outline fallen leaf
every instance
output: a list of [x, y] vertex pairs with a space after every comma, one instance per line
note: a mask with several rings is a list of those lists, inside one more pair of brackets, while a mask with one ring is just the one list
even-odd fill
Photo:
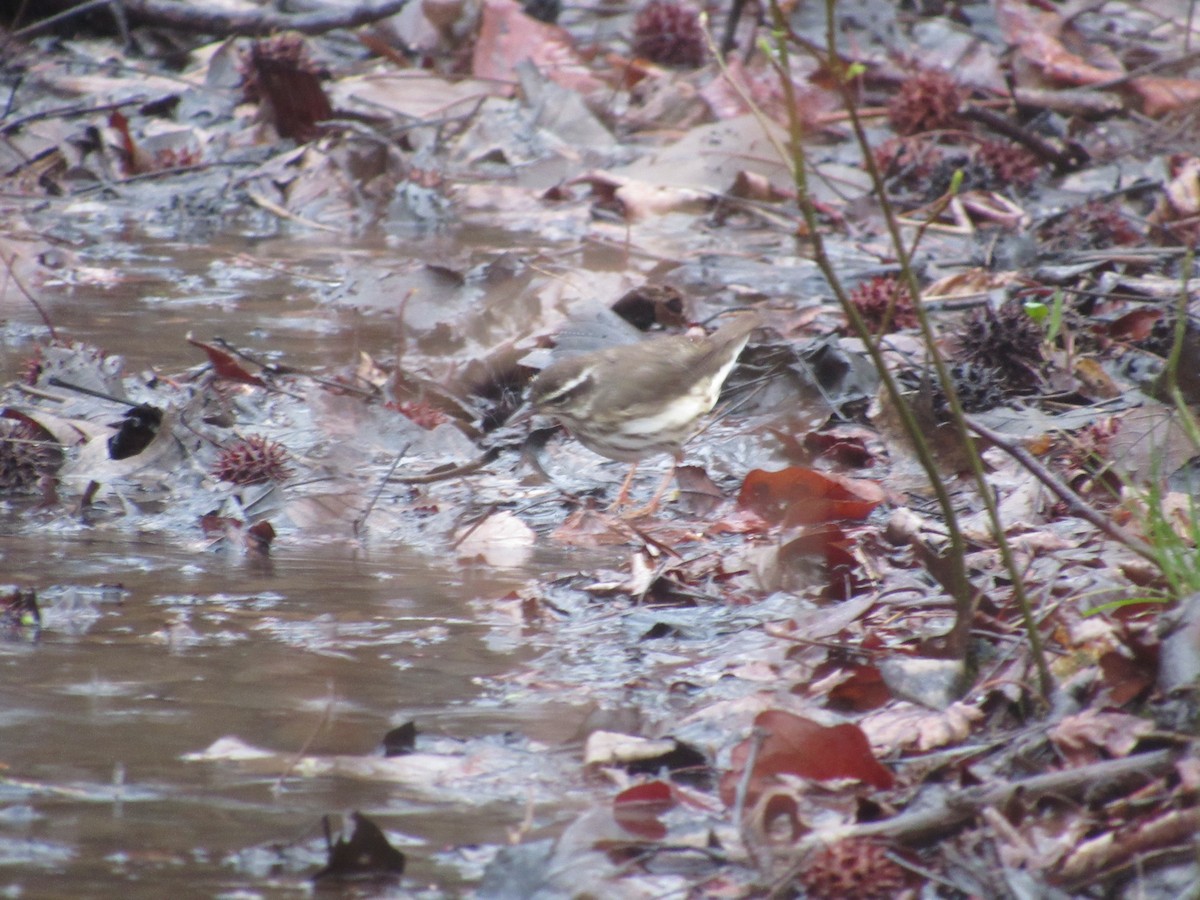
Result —
[[1074, 715], [1066, 716], [1049, 730], [1048, 737], [1065, 757], [1074, 765], [1085, 765], [1103, 757], [1117, 758], [1129, 755], [1141, 737], [1153, 731], [1155, 726], [1152, 721], [1121, 712], [1088, 709]]
[[[752, 736], [735, 748], [732, 756], [733, 769], [722, 782], [722, 799], [728, 804], [733, 803], [735, 787], [743, 776], [741, 771], [753, 755], [753, 764], [747, 800], [751, 804], [777, 775], [792, 775], [814, 780], [854, 779], [884, 790], [894, 787], [894, 776], [873, 756], [867, 737], [858, 726], [849, 723], [827, 726], [782, 710], [767, 710], [757, 715], [754, 724], [759, 736]], [[758, 753], [752, 754], [753, 744], [760, 740]]]
[[501, 511], [485, 518], [480, 524], [467, 528], [457, 545], [458, 559], [473, 559], [498, 568], [518, 568], [531, 558], [536, 537], [531, 528], [511, 512]]
[[621, 827], [643, 839], [652, 840], [661, 840], [667, 836], [667, 828], [658, 817], [676, 805], [671, 786], [663, 781], [654, 781], [632, 787], [617, 795], [613, 803], [614, 818]]
[[753, 511], [768, 522], [789, 526], [864, 519], [884, 500], [883, 490], [877, 483], [824, 474], [800, 467], [790, 467], [780, 471], [753, 470], [746, 477], [738, 498], [738, 507]]

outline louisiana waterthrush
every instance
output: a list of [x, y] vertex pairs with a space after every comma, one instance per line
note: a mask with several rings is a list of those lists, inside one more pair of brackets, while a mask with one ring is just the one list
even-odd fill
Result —
[[[695, 433], [702, 418], [714, 408], [723, 384], [760, 319], [755, 313], [743, 313], [710, 335], [695, 337], [688, 335], [665, 336], [575, 355], [552, 363], [533, 380], [529, 389], [529, 402], [536, 412], [555, 418], [587, 448], [604, 457], [633, 464], [613, 506], [618, 508], [626, 499], [639, 460], [665, 452], [680, 461], [683, 443]], [[642, 514], [653, 511], [670, 481], [672, 472]]]

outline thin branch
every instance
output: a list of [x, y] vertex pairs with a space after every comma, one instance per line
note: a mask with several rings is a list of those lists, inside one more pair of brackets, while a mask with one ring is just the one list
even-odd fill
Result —
[[1070, 513], [1090, 523], [1107, 535], [1157, 566], [1159, 562], [1157, 555], [1150, 545], [1125, 530], [1090, 506], [1069, 486], [1044, 466], [1031, 454], [1018, 444], [999, 432], [979, 422], [973, 417], [965, 416], [964, 421], [976, 433], [997, 446], [1012, 457], [1067, 505]]
[[1108, 792], [1127, 782], [1145, 782], [1168, 773], [1174, 766], [1178, 753], [1172, 750], [1159, 750], [1063, 771], [1057, 771], [996, 785], [970, 788], [952, 793], [945, 801], [934, 806], [900, 814], [889, 819], [813, 834], [801, 842], [796, 855], [800, 861], [775, 881], [776, 885], [792, 884], [805, 863], [806, 852], [821, 844], [857, 838], [882, 838], [908, 844], [917, 844], [953, 833], [970, 822], [985, 808], [1001, 806], [1019, 794], [1025, 803], [1033, 803], [1037, 798], [1050, 795], [1071, 797]]
[[384, 0], [378, 3], [366, 3], [347, 9], [292, 15], [281, 14], [265, 9], [252, 12], [231, 12], [198, 4], [183, 4], [166, 0], [124, 0], [129, 17], [140, 24], [184, 29], [228, 36], [261, 37], [284, 31], [293, 31], [308, 35], [321, 34], [332, 30], [353, 28], [397, 14], [409, 0]]

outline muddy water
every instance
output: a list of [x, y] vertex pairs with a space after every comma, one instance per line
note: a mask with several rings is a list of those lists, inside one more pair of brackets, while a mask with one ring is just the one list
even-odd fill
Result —
[[[122, 896], [292, 896], [312, 891], [308, 879], [324, 862], [321, 816], [360, 810], [377, 819], [410, 858], [407, 886], [437, 885], [436, 894], [477, 876], [463, 847], [501, 844], [526, 813], [522, 803], [480, 801], [468, 805], [378, 778], [307, 773], [290, 764], [302, 758], [372, 757], [388, 729], [414, 718], [425, 735], [482, 740], [510, 731], [561, 742], [577, 725], [572, 711], [500, 708], [488, 695], [487, 680], [521, 666], [519, 643], [497, 644], [477, 609], [538, 572], [463, 571], [437, 547], [412, 550], [346, 543], [302, 548], [299, 539], [277, 545], [267, 561], [223, 556], [203, 547], [144, 540], [111, 526], [94, 534], [72, 521], [64, 535], [28, 526], [19, 508], [0, 505], [0, 584], [37, 590], [44, 627], [0, 643], [0, 893], [7, 897]], [[264, 346], [289, 365], [319, 369], [351, 363], [360, 350], [385, 355], [395, 348], [397, 317], [317, 303], [312, 278], [334, 278], [345, 258], [300, 241], [256, 248], [257, 258], [302, 260], [305, 275], [235, 262], [236, 247], [165, 245], [123, 251], [115, 287], [47, 286], [38, 294], [62, 335], [127, 357], [127, 371], [174, 372], [203, 361], [181, 338], [186, 331]], [[28, 308], [10, 314], [0, 374], [11, 380], [39, 336], [37, 315]], [[224, 738], [275, 755], [256, 767], [194, 758]], [[103, 268], [106, 256], [95, 250], [86, 261]]]
[[122, 875], [146, 884], [146, 896], [163, 896], [164, 879], [206, 890], [258, 884], [253, 855], [269, 858], [268, 844], [301, 841], [293, 854], [298, 882], [311, 858], [312, 828], [324, 813], [358, 809], [380, 812], [388, 827], [415, 837], [414, 872], [444, 878], [420, 863], [422, 846], [502, 840], [505, 817], [406, 804], [403, 789], [366, 780], [313, 779], [234, 771], [220, 763], [185, 759], [228, 736], [260, 749], [311, 754], [371, 754], [388, 728], [413, 717], [426, 729], [467, 737], [507, 727], [504, 719], [472, 705], [481, 692], [476, 681], [513, 665], [514, 659], [487, 651], [463, 601], [498, 590], [501, 585], [472, 584], [398, 553], [361, 558], [347, 551], [278, 556], [267, 563], [233, 564], [163, 548], [5, 539], [0, 544], [8, 581], [38, 587], [45, 623], [38, 642], [2, 645], [3, 818], [0, 822], [0, 882], [34, 896], [70, 885], [72, 896], [88, 895]]

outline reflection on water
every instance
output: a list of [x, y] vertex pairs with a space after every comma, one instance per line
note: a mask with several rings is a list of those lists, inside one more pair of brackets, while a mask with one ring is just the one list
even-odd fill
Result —
[[[310, 872], [320, 815], [360, 809], [377, 816], [388, 831], [411, 836], [410, 870], [417, 883], [454, 878], [429, 860], [442, 845], [504, 841], [504, 827], [521, 818], [519, 806], [495, 815], [419, 801], [401, 785], [332, 777], [286, 778], [182, 758], [228, 736], [279, 754], [370, 754], [390, 727], [415, 717], [423, 730], [466, 737], [501, 731], [512, 725], [471, 703], [480, 694], [476, 680], [509, 668], [515, 660], [489, 651], [465, 604], [472, 597], [496, 597], [508, 589], [503, 583], [466, 582], [462, 573], [442, 571], [403, 553], [330, 548], [302, 555], [280, 552], [267, 564], [174, 552], [170, 549], [0, 536], [1, 582], [38, 589], [45, 623], [38, 641], [0, 643], [0, 764], [0, 888], [25, 896], [98, 895], [117, 879], [131, 879], [127, 894], [160, 897], [171, 882], [205, 895], [279, 879], [278, 889], [291, 894]], [[263, 848], [306, 840], [293, 871], [271, 872], [281, 857]]]
[[[544, 697], [500, 708], [479, 681], [519, 667], [525, 635], [517, 621], [509, 634], [487, 631], [469, 601], [496, 599], [537, 572], [555, 571], [561, 559], [503, 578], [460, 568], [436, 546], [426, 556], [344, 545], [297, 551], [313, 534], [294, 534], [265, 561], [137, 540], [129, 520], [113, 523], [108, 541], [75, 524], [71, 539], [47, 535], [57, 510], [23, 518], [0, 497], [0, 586], [35, 589], [45, 622], [38, 639], [0, 643], [0, 896], [98, 896], [161, 897], [173, 892], [206, 897], [246, 890], [260, 896], [290, 896], [309, 890], [307, 877], [322, 864], [320, 816], [360, 809], [382, 825], [410, 857], [404, 885], [449, 885], [472, 874], [441, 851], [476, 844], [501, 845], [525, 816], [532, 785], [543, 773], [558, 809], [564, 779], [545, 758], [507, 777], [513, 796], [464, 802], [382, 777], [290, 773], [285, 761], [267, 768], [184, 759], [230, 737], [278, 759], [360, 757], [375, 751], [387, 729], [414, 718], [424, 734], [511, 742], [541, 739], [553, 747], [575, 735], [584, 711], [545, 707]], [[126, 373], [172, 375], [203, 363], [203, 354], [183, 339], [223, 337], [265, 359], [326, 373], [354, 365], [360, 351], [387, 360], [402, 346], [404, 279], [379, 276], [431, 258], [463, 268], [477, 263], [468, 232], [412, 239], [404, 247], [358, 240], [351, 247], [299, 232], [251, 246], [234, 235], [194, 245], [148, 240], [134, 231], [101, 243], [90, 235], [79, 257], [92, 268], [39, 286], [37, 297], [63, 339], [84, 342], [126, 358]], [[494, 328], [520, 332], [524, 290], [492, 273], [505, 303], [482, 302], [468, 290], [458, 295], [453, 332], [473, 315], [482, 323], [470, 339], [485, 347]], [[47, 334], [32, 305], [0, 310], [0, 378], [16, 379]], [[449, 304], [444, 290], [428, 302]], [[422, 312], [414, 299], [405, 315]]]

